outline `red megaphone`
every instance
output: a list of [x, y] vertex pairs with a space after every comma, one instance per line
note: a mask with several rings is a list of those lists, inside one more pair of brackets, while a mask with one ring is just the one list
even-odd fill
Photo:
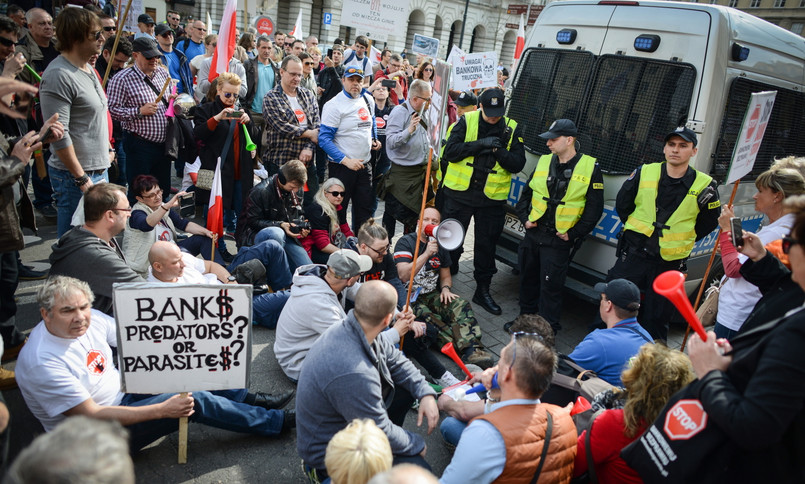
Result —
[[653, 283], [653, 290], [657, 293], [669, 299], [676, 307], [691, 327], [700, 337], [703, 341], [707, 341], [707, 335], [690, 302], [682, 287], [684, 287], [685, 275], [678, 271], [672, 270], [663, 273], [656, 277]]
[[458, 356], [455, 350], [453, 343], [449, 342], [441, 348], [441, 352], [450, 357], [465, 373], [470, 379], [474, 377], [472, 374]]

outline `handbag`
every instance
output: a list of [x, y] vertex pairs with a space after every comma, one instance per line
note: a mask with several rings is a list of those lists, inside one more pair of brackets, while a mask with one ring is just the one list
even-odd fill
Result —
[[[197, 188], [210, 191], [212, 187], [214, 179], [215, 170], [207, 169], [199, 169], [197, 173], [197, 179], [195, 185]], [[230, 128], [228, 132], [228, 137], [222, 152], [221, 161], [222, 166], [225, 163], [232, 140], [236, 123], [230, 123]]]
[[565, 355], [559, 355], [557, 371], [555, 373], [550, 386], [541, 398], [544, 403], [550, 403], [563, 406], [570, 402], [574, 402], [578, 396], [584, 396], [589, 402], [600, 392], [612, 389], [612, 385], [599, 377], [591, 370], [585, 370]]
[[704, 327], [708, 327], [713, 326], [716, 322], [720, 289], [723, 285], [724, 282], [714, 281], [705, 292], [705, 298], [704, 300], [696, 312], [697, 316]]

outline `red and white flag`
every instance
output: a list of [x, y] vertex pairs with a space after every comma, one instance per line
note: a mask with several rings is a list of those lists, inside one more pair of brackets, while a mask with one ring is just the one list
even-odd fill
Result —
[[521, 14], [518, 31], [516, 39], [516, 43], [514, 55], [514, 66], [516, 66], [521, 56], [524, 49], [525, 39], [524, 22], [524, 18], [523, 14]]
[[210, 194], [209, 201], [207, 219], [207, 229], [218, 235], [218, 240], [223, 240], [224, 233], [223, 220], [223, 211], [222, 188], [220, 165], [221, 161], [220, 156], [217, 162]]
[[296, 39], [300, 40], [304, 40], [304, 34], [302, 28], [302, 12], [300, 8], [296, 22], [292, 31], [288, 35], [292, 36]]
[[378, 63], [381, 61], [381, 57], [382, 51], [378, 50], [373, 44], [370, 49], [371, 49], [370, 56], [370, 60], [373, 65]]
[[236, 47], [236, 26], [237, 0], [227, 0], [220, 25], [218, 36], [217, 46], [212, 58], [208, 79], [211, 83], [220, 73], [228, 71], [229, 62], [233, 55]]

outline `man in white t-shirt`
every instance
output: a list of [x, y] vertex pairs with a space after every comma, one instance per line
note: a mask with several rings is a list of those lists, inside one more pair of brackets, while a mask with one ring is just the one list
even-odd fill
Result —
[[362, 35], [356, 37], [354, 45], [351, 48], [344, 50], [342, 64], [345, 69], [350, 66], [354, 66], [361, 69], [367, 75], [363, 85], [368, 86], [372, 70], [372, 63], [367, 52], [369, 48], [369, 41], [367, 37]]
[[304, 163], [307, 168], [308, 192], [311, 198], [318, 188], [318, 180], [315, 170], [314, 156], [318, 139], [320, 119], [316, 94], [300, 86], [303, 73], [302, 61], [296, 55], [289, 55], [283, 59], [279, 72], [281, 82], [268, 92], [263, 99], [262, 113], [265, 121], [263, 140], [263, 161], [270, 175], [277, 173], [279, 167], [292, 160], [297, 159]]
[[[153, 244], [148, 254], [149, 264], [147, 280], [153, 282], [192, 284], [221, 284], [254, 283], [249, 277], [247, 266], [253, 264], [260, 265], [260, 259], [251, 258], [234, 269], [234, 275], [221, 265], [214, 262], [201, 259], [181, 250], [174, 242], [158, 241]], [[290, 280], [285, 269], [287, 264], [282, 247], [275, 241], [269, 240], [242, 250], [246, 250], [263, 245], [272, 253], [276, 254], [276, 258], [269, 258], [269, 265], [263, 267], [269, 284], [276, 292], [258, 294], [253, 296], [253, 319], [258, 324], [272, 329], [276, 328], [278, 319], [290, 295], [290, 290], [278, 290], [290, 286]]]
[[178, 430], [179, 417], [187, 417], [218, 428], [266, 436], [276, 436], [295, 425], [295, 411], [275, 410], [278, 405], [270, 405], [264, 393], [249, 393], [246, 389], [211, 392], [202, 391], [186, 394], [135, 395], [121, 393], [119, 372], [115, 366], [111, 346], [117, 346], [115, 320], [90, 307], [94, 296], [87, 283], [65, 276], [52, 276], [37, 294], [42, 320], [31, 332], [28, 343], [20, 353], [16, 367], [17, 381], [29, 409], [39, 419], [46, 431], [50, 431], [67, 417], [77, 415], [118, 421], [129, 429], [132, 450], [138, 450], [160, 437]]
[[342, 203], [345, 208], [353, 199], [353, 232], [357, 233], [362, 224], [372, 216], [374, 201], [374, 192], [372, 188], [371, 151], [381, 149], [381, 144], [377, 139], [377, 131], [374, 115], [374, 98], [363, 90], [364, 71], [352, 65], [344, 70], [342, 81], [343, 90], [323, 106], [319, 138], [319, 145], [327, 154], [329, 161], [329, 177], [342, 180], [345, 192]]

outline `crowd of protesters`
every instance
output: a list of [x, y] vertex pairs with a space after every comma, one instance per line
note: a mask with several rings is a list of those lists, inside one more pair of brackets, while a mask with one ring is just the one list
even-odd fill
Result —
[[[27, 405], [50, 434], [33, 445], [45, 449], [57, 439], [81, 438], [85, 424], [62, 423], [78, 415], [120, 423], [100, 430], [113, 446], [127, 438], [133, 452], [175, 430], [177, 417], [234, 431], [281, 439], [296, 427], [296, 446], [310, 482], [433, 482], [423, 436], [402, 425], [414, 400], [429, 433], [438, 427], [456, 451], [440, 482], [567, 482], [589, 472], [602, 482], [643, 482], [622, 450], [648, 432], [677, 392], [691, 392], [710, 419], [708, 433], [718, 444], [690, 471], [734, 481], [803, 482], [803, 391], [795, 384], [804, 378], [802, 304], [805, 299], [805, 159], [784, 159], [757, 178], [756, 210], [768, 217], [770, 225], [734, 244], [729, 236], [732, 207], [721, 207], [714, 179], [689, 165], [699, 143], [695, 132], [681, 126], [664, 137], [665, 159], [638, 167], [618, 190], [616, 210], [624, 225], [617, 256], [605, 282], [598, 285], [600, 328], [588, 335], [569, 356], [558, 355], [552, 344], [561, 327], [561, 297], [571, 251], [593, 228], [603, 212], [604, 179], [593, 154], [579, 153], [574, 120], [558, 119], [541, 135], [552, 153], [540, 157], [516, 211], [526, 234], [520, 249], [520, 317], [503, 328], [513, 335], [496, 360], [484, 347], [475, 308], [498, 316], [502, 312], [491, 293], [496, 243], [502, 229], [511, 176], [525, 169], [524, 127], [504, 114], [507, 68], [497, 70], [500, 86], [472, 92], [450, 91], [436, 186], [420, 226], [419, 209], [427, 159], [427, 125], [437, 60], [381, 49], [375, 59], [371, 40], [360, 34], [349, 44], [338, 38], [326, 50], [315, 36], [239, 34], [225, 73], [211, 62], [222, 41], [203, 24], [169, 9], [163, 23], [144, 13], [137, 18], [138, 30], [118, 37], [114, 3], [63, 8], [54, 19], [45, 9], [10, 6], [0, 21], [0, 322], [4, 362], [17, 359], [16, 372], [0, 368], [0, 390], [20, 389]], [[254, 322], [277, 332], [273, 351], [286, 377], [297, 389], [295, 409], [285, 408], [295, 392], [272, 394], [239, 389], [178, 395], [135, 395], [122, 392], [113, 349], [117, 346], [112, 284], [149, 281], [160, 284], [253, 284]], [[725, 275], [715, 332], [691, 338], [688, 355], [664, 346], [672, 308], [650, 288], [653, 277], [665, 270], [683, 269], [694, 244], [720, 224]], [[595, 427], [582, 425], [572, 401], [554, 403], [548, 393], [564, 358], [598, 374], [611, 388], [594, 398]], [[445, 251], [425, 230], [451, 217], [467, 229], [475, 219], [474, 295], [467, 301], [451, 290], [464, 245]], [[22, 264], [23, 228], [36, 230], [34, 209], [58, 230], [48, 274]], [[447, 342], [477, 371], [467, 383], [484, 385], [483, 400], [470, 402], [447, 390], [461, 382], [433, 354]], [[43, 320], [27, 335], [17, 329], [15, 293], [20, 280], [46, 279], [36, 295]], [[28, 451], [12, 469], [12, 482], [35, 482], [38, 456]], [[225, 229], [220, 234], [204, 220], [219, 179]], [[0, 431], [8, 427], [8, 410], [0, 402]], [[374, 219], [379, 197], [386, 202], [381, 224]], [[102, 467], [84, 463], [87, 473], [103, 473]], [[404, 233], [391, 250], [398, 221]], [[408, 284], [413, 284], [410, 310], [406, 308]]]

